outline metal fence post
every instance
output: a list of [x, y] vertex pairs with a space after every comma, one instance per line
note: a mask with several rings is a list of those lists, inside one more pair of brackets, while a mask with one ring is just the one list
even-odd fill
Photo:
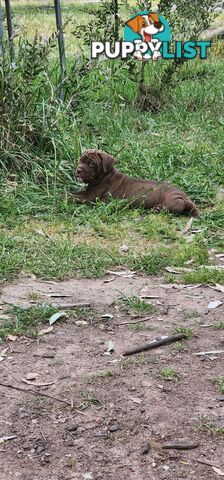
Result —
[[[59, 0], [54, 0], [55, 11], [56, 19], [57, 32], [59, 49], [60, 62], [61, 72], [61, 81], [62, 83], [65, 78], [66, 74], [66, 61], [65, 52], [64, 39], [62, 23], [61, 5], [61, 1]], [[60, 92], [60, 97], [63, 101], [65, 93], [62, 85], [61, 94]]]
[[1, 4], [1, 0], [0, 1], [0, 56], [2, 56], [3, 64], [5, 59], [4, 44], [4, 36], [3, 23], [2, 8]]
[[11, 63], [13, 63], [14, 59], [14, 52], [13, 35], [12, 22], [11, 9], [10, 0], [5, 0], [6, 13], [7, 21], [8, 36], [9, 40], [10, 54]]

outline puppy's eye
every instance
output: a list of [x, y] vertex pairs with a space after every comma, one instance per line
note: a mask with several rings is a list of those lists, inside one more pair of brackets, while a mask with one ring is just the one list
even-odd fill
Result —
[[94, 162], [90, 162], [89, 166], [92, 168], [94, 168], [95, 165]]
[[146, 26], [146, 22], [143, 21], [142, 26], [145, 27]]
[[149, 24], [152, 25], [153, 23], [153, 21], [151, 20], [149, 20]]

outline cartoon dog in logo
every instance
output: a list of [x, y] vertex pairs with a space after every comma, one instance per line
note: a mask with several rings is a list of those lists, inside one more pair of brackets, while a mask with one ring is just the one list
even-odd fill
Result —
[[[139, 15], [129, 20], [126, 24], [136, 33], [142, 37], [142, 40], [136, 40], [136, 43], [147, 42], [145, 43], [154, 42], [154, 43], [158, 42], [158, 39], [153, 39], [153, 35], [158, 34], [156, 33], [164, 31], [164, 26], [161, 22], [158, 14], [149, 12], [148, 14]], [[161, 56], [160, 51], [154, 51], [152, 58], [155, 60]], [[137, 58], [142, 59], [142, 55], [140, 51], [136, 52]], [[151, 58], [151, 56], [145, 55], [144, 58]]]

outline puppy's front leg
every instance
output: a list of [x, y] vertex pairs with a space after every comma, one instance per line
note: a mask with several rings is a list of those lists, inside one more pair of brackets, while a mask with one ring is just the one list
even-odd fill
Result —
[[91, 203], [96, 201], [96, 199], [95, 195], [92, 195], [88, 194], [85, 190], [83, 191], [74, 193], [73, 195], [72, 193], [72, 198], [73, 198], [75, 202], [80, 203]]

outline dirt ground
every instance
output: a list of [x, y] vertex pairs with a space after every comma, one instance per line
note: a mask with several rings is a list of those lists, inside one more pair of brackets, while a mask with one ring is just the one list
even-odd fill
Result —
[[[74, 279], [62, 282], [44, 282], [31, 279], [21, 280], [2, 289], [0, 300], [20, 305], [28, 305], [31, 291], [38, 292], [43, 300], [62, 303], [89, 302], [95, 313], [84, 320], [75, 317], [55, 323], [53, 332], [35, 339], [19, 338], [15, 341], [4, 342], [0, 348], [10, 347], [5, 358], [0, 364], [1, 382], [41, 392], [72, 403], [73, 407], [59, 401], [0, 386], [1, 409], [0, 426], [0, 435], [17, 437], [0, 444], [0, 480], [118, 480], [219, 479], [220, 472], [224, 472], [223, 420], [224, 404], [217, 387], [210, 378], [223, 376], [223, 355], [195, 356], [196, 351], [224, 350], [224, 335], [221, 330], [203, 326], [223, 319], [224, 304], [213, 310], [208, 311], [208, 303], [212, 300], [223, 300], [223, 294], [208, 287], [177, 287], [173, 285], [163, 285], [160, 277], [136, 276], [132, 278], [117, 278], [106, 284], [105, 279], [91, 280]], [[123, 294], [130, 296], [140, 294], [143, 290], [153, 297], [149, 301], [157, 308], [141, 330], [135, 330], [127, 324], [117, 325], [128, 321], [136, 323], [136, 318], [119, 310], [114, 302]], [[192, 327], [196, 335], [184, 342], [184, 350], [178, 350], [174, 345], [164, 346], [152, 351], [128, 357], [121, 356], [125, 350], [142, 344], [164, 334], [170, 334], [175, 326]], [[160, 449], [164, 442], [180, 440], [184, 438], [199, 444], [198, 448], [191, 450]], [[166, 379], [158, 375], [164, 367], [173, 367], [180, 377], [178, 381]], [[34, 378], [33, 383], [51, 383], [44, 386], [27, 386], [22, 379]], [[53, 298], [46, 295], [53, 292], [71, 295], [71, 297]], [[215, 425], [217, 432], [212, 434], [205, 425]], [[115, 351], [108, 355], [108, 346], [111, 340]], [[148, 453], [143, 453], [146, 441], [151, 443]], [[114, 317], [105, 319], [101, 316], [109, 313]], [[212, 464], [207, 466], [197, 460]], [[217, 474], [212, 466], [220, 470]]]

